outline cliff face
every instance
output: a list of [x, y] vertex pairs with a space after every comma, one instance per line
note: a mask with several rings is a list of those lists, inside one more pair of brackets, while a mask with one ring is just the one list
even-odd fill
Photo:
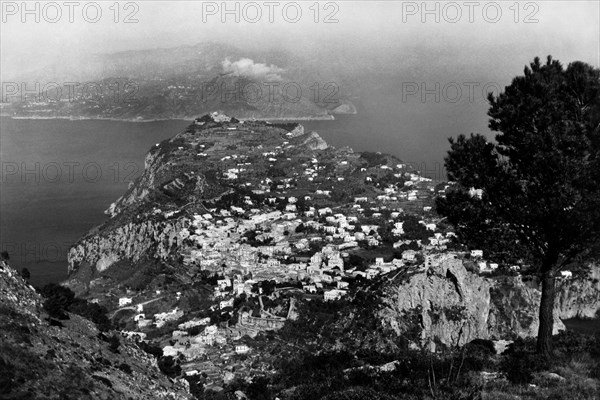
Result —
[[[391, 328], [399, 335], [409, 329], [406, 316], [416, 314], [421, 324], [421, 339], [423, 344], [431, 343], [433, 347], [436, 342], [449, 346], [463, 345], [477, 338], [486, 339], [513, 339], [517, 337], [536, 336], [538, 327], [538, 307], [541, 294], [538, 290], [526, 286], [518, 277], [496, 280], [482, 277], [468, 272], [459, 260], [454, 259], [450, 256], [429, 257], [425, 266], [415, 271], [400, 283], [392, 282], [386, 287], [383, 302], [384, 307], [379, 313], [382, 323]], [[555, 333], [565, 328], [556, 311], [554, 329]]]
[[155, 221], [130, 222], [116, 228], [103, 235], [93, 235], [80, 241], [70, 249], [68, 257], [69, 261], [69, 273], [73, 272], [84, 262], [94, 267], [98, 272], [102, 272], [115, 263], [122, 260], [136, 262], [143, 258], [148, 257], [164, 260], [175, 253], [181, 245], [183, 240], [179, 233], [183, 228], [189, 226], [189, 220], [185, 218], [159, 222]]
[[150, 192], [149, 188], [155, 187], [156, 174], [163, 163], [164, 156], [158, 152], [149, 152], [145, 158], [145, 163], [144, 172], [137, 182], [135, 184], [131, 184], [126, 193], [111, 204], [105, 213], [111, 217], [114, 217], [126, 208], [139, 201], [142, 201]]
[[579, 276], [575, 278], [562, 279], [558, 286], [556, 302], [556, 307], [562, 319], [577, 318], [596, 318], [600, 309], [600, 265], [593, 264], [584, 276]]
[[165, 399], [178, 400], [191, 399], [184, 386], [171, 381], [159, 371], [155, 359], [121, 337], [117, 351], [110, 351], [108, 342], [102, 339], [99, 331], [93, 323], [75, 314], [69, 314], [69, 319], [60, 322], [63, 326], [50, 322], [42, 306], [44, 299], [29, 285], [4, 261], [0, 261], [0, 397], [20, 399], [88, 399], [92, 400], [125, 399]]

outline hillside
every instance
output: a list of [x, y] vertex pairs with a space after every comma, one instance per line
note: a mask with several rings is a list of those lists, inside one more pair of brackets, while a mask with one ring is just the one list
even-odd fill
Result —
[[183, 385], [170, 380], [160, 372], [153, 357], [147, 354], [136, 345], [122, 338], [116, 349], [108, 339], [109, 332], [101, 333], [93, 323], [75, 314], [69, 314], [66, 320], [51, 319], [42, 307], [43, 299], [4, 259], [0, 265], [0, 399], [78, 399], [174, 399], [190, 399]]

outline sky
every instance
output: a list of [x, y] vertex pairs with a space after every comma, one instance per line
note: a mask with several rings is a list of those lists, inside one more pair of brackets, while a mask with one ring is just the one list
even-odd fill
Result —
[[6, 80], [23, 72], [35, 70], [46, 64], [84, 63], [89, 54], [161, 47], [172, 47], [206, 41], [219, 41], [250, 49], [278, 48], [309, 57], [331, 50], [337, 52], [349, 63], [358, 62], [360, 58], [379, 58], [388, 63], [411, 59], [417, 68], [420, 62], [435, 60], [438, 53], [447, 70], [468, 69], [474, 75], [491, 69], [507, 76], [513, 76], [536, 55], [544, 57], [548, 54], [565, 61], [581, 60], [600, 67], [600, 2], [596, 1], [465, 1], [450, 2], [370, 1], [272, 1], [219, 2], [193, 1], [141, 1], [119, 2], [109, 1], [41, 2], [1, 1], [2, 20], [0, 36], [2, 78]]

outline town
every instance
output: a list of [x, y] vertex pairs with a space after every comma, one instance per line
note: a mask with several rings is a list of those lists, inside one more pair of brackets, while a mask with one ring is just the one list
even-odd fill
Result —
[[[150, 154], [157, 158], [164, 152], [169, 156], [169, 171], [177, 174], [163, 177], [161, 190], [173, 198], [184, 197], [186, 205], [176, 207], [165, 201], [145, 209], [147, 216], [169, 227], [169, 243], [176, 243], [176, 253], [168, 259], [167, 267], [148, 285], [123, 284], [115, 287], [107, 274], [90, 282], [90, 300], [107, 306], [123, 335], [133, 340], [159, 344], [163, 355], [178, 360], [183, 376], [201, 378], [205, 388], [218, 391], [235, 379], [247, 379], [267, 373], [272, 367], [255, 346], [261, 345], [253, 340], [260, 334], [281, 329], [288, 320], [297, 318], [296, 301], [336, 302], [344, 300], [356, 285], [368, 281], [391, 280], [410, 269], [427, 267], [431, 258], [439, 254], [464, 260], [477, 274], [519, 273], [522, 265], [503, 265], [485, 258], [482, 250], [465, 248], [456, 242], [456, 234], [433, 210], [433, 198], [444, 195], [452, 184], [424, 177], [401, 162], [386, 159], [377, 154], [359, 156], [345, 149], [332, 151], [333, 162], [300, 152], [293, 141], [306, 136], [301, 125], [273, 126], [268, 123], [236, 120], [221, 114], [214, 114], [195, 120], [194, 126], [168, 143], [158, 143]], [[199, 171], [194, 169], [190, 157], [205, 168], [212, 162], [217, 163], [216, 182], [229, 184], [224, 192], [200, 203], [188, 201], [189, 185], [197, 189]], [[281, 129], [284, 140], [256, 150], [242, 152], [235, 146], [215, 141], [216, 135], [249, 135]], [[356, 195], [339, 194], [341, 190], [352, 193], [352, 180], [367, 189]], [[327, 147], [312, 135], [312, 148], [328, 151]], [[480, 197], [482, 191], [472, 188], [469, 196]], [[564, 271], [562, 276], [567, 280], [571, 273]], [[271, 172], [266, 177], [261, 166]]]

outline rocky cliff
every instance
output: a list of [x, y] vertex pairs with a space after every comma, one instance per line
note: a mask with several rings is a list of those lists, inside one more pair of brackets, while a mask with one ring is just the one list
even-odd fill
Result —
[[181, 246], [183, 238], [178, 234], [183, 228], [189, 226], [189, 220], [185, 218], [162, 221], [153, 221], [131, 222], [125, 224], [107, 232], [103, 235], [94, 235], [82, 240], [69, 250], [70, 272], [74, 272], [74, 266], [80, 267], [83, 262], [94, 267], [98, 272], [102, 272], [115, 263], [121, 260], [128, 260], [136, 262], [145, 257], [149, 256], [163, 260], [173, 255]]
[[69, 313], [69, 319], [60, 321], [50, 320], [43, 309], [41, 296], [4, 261], [0, 261], [0, 399], [91, 399], [95, 400], [130, 399], [142, 400], [151, 399], [161, 399], [182, 400], [191, 398], [183, 384], [173, 382], [160, 372], [154, 358], [121, 337], [119, 347], [113, 351], [93, 323], [77, 315]]
[[[407, 324], [407, 316], [416, 314], [421, 325], [421, 336], [422, 344], [430, 344], [434, 347], [437, 342], [448, 346], [463, 345], [477, 338], [484, 339], [514, 339], [518, 337], [536, 336], [538, 327], [538, 307], [541, 295], [540, 291], [525, 285], [519, 277], [505, 277], [501, 279], [484, 278], [467, 271], [460, 260], [447, 255], [428, 257], [425, 265], [416, 269], [399, 281], [393, 281], [386, 286], [383, 297], [383, 307], [378, 313], [383, 324], [392, 328], [399, 336], [412, 327]], [[556, 310], [554, 332], [565, 329]]]
[[600, 265], [596, 264], [592, 264], [586, 272], [579, 276], [575, 276], [572, 278], [563, 279], [559, 282], [556, 303], [556, 307], [562, 319], [579, 318], [596, 318], [600, 309]]

